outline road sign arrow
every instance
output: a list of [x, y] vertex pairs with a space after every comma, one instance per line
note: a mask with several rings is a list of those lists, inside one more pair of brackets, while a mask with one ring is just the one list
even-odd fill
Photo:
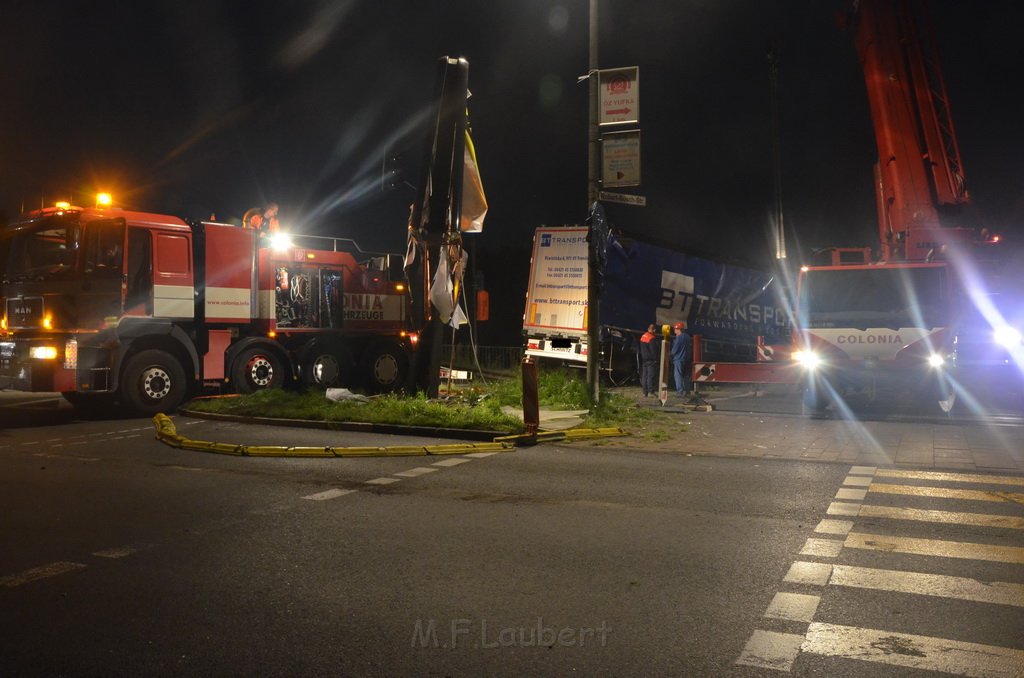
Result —
[[627, 107], [628, 108], [616, 109], [610, 109], [606, 110], [606, 114], [611, 115], [625, 115], [631, 113], [631, 109]]

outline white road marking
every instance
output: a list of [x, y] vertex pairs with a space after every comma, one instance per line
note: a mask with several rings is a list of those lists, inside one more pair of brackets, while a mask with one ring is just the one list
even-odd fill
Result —
[[780, 592], [776, 594], [765, 613], [764, 617], [802, 622], [811, 622], [820, 602], [820, 596]]
[[366, 481], [365, 480], [365, 484], [378, 485], [385, 485], [401, 481], [399, 478], [389, 477], [382, 477], [374, 479]]
[[792, 634], [755, 630], [743, 650], [736, 664], [772, 669], [789, 672], [800, 651], [801, 646], [805, 641], [804, 637], [796, 634]]
[[883, 518], [899, 520], [967, 525], [1013, 529], [1024, 529], [1024, 518], [1004, 515], [983, 514], [897, 507], [873, 505], [861, 505], [857, 515], [861, 517]]
[[474, 452], [476, 453], [470, 453], [464, 456], [472, 458], [476, 459], [479, 458], [484, 458], [492, 456], [500, 452]]
[[859, 513], [862, 506], [861, 504], [837, 502], [832, 502], [827, 510], [827, 515], [857, 516]]
[[816, 556], [826, 558], [836, 558], [840, 553], [844, 544], [840, 540], [808, 538], [800, 552], [800, 555]]
[[8, 587], [16, 587], [34, 581], [82, 569], [87, 567], [85, 564], [62, 561], [30, 569], [20, 573], [0, 578], [0, 585]]
[[141, 434], [133, 434], [135, 435], [130, 435], [124, 436], [124, 439], [137, 438], [141, 437]]
[[908, 486], [883, 483], [872, 483], [868, 490], [872, 493], [906, 495], [936, 498], [969, 500], [975, 501], [1011, 502], [1024, 504], [1024, 493], [1017, 493], [977, 490], [954, 489], [935, 487]]
[[875, 474], [877, 470], [877, 466], [854, 466], [850, 468], [849, 474], [854, 475], [871, 475]]
[[836, 493], [835, 497], [836, 499], [860, 501], [864, 500], [867, 494], [867, 490], [861, 489], [842, 488]]
[[847, 658], [905, 667], [979, 677], [1005, 676], [1009, 678], [1019, 677], [1024, 663], [1024, 651], [1020, 650], [916, 635], [822, 623], [811, 623], [801, 650], [812, 654]]
[[[95, 462], [100, 460], [99, 458], [76, 456], [78, 455], [61, 454], [46, 452], [37, 452], [32, 454], [32, 456], [41, 458], [64, 459], [86, 462]], [[59, 447], [57, 444], [50, 447]]]
[[1024, 584], [1001, 582], [981, 582], [968, 578], [933, 574], [858, 567], [843, 565], [835, 565], [828, 583], [832, 585], [906, 593], [1020, 607], [1024, 607]]
[[93, 552], [92, 555], [98, 557], [114, 559], [125, 557], [135, 553], [139, 550], [131, 546], [124, 546], [120, 547], [116, 547]]
[[868, 476], [856, 476], [850, 475], [845, 478], [843, 484], [844, 486], [867, 487], [872, 484], [872, 477]]
[[822, 519], [815, 528], [814, 532], [825, 534], [836, 534], [843, 535], [848, 534], [855, 524], [850, 521], [827, 519]]
[[458, 457], [460, 458], [455, 458], [445, 459], [435, 462], [431, 465], [445, 467], [450, 467], [473, 461], [470, 459], [464, 458]]
[[878, 471], [876, 475], [880, 477], [905, 478], [940, 481], [985, 484], [999, 484], [1024, 486], [1024, 477], [1002, 476], [982, 474], [970, 474], [901, 470], [894, 469]]
[[350, 489], [340, 489], [334, 488], [332, 489], [302, 497], [302, 499], [317, 501], [321, 501], [328, 500], [354, 493], [356, 492], [356, 490]]
[[439, 469], [427, 467], [417, 467], [401, 472], [395, 473], [394, 476], [407, 477], [415, 477], [439, 471]]
[[1024, 548], [973, 543], [855, 533], [849, 533], [844, 543], [844, 548], [852, 548], [919, 555], [1001, 562], [1016, 564], [1024, 564]]
[[824, 586], [830, 577], [833, 565], [826, 563], [817, 563], [801, 561], [796, 561], [791, 566], [784, 579], [786, 582], [798, 584], [806, 584]]

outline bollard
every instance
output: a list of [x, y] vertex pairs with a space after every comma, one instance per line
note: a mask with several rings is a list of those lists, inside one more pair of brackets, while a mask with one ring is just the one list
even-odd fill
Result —
[[526, 355], [522, 362], [522, 392], [523, 416], [526, 435], [535, 436], [539, 427], [539, 402], [536, 363], [532, 357]]

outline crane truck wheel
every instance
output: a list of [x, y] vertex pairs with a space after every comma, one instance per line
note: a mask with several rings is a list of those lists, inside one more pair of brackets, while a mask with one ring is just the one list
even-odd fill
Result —
[[178, 360], [162, 350], [151, 349], [142, 351], [129, 359], [124, 368], [121, 379], [121, 395], [125, 405], [134, 412], [149, 416], [159, 413], [173, 412], [186, 399], [188, 391], [185, 372]]
[[231, 376], [236, 392], [244, 394], [249, 394], [263, 389], [282, 386], [285, 381], [285, 367], [281, 358], [274, 353], [261, 347], [252, 347], [241, 352], [235, 359], [232, 367]]
[[371, 348], [365, 353], [362, 361], [368, 388], [376, 392], [390, 392], [400, 389], [405, 383], [407, 377], [409, 362], [405, 350], [395, 344], [384, 344], [386, 345]]

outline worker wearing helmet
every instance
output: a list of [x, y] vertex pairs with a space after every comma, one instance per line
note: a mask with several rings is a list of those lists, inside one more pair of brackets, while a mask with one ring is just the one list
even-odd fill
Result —
[[677, 322], [674, 326], [674, 338], [671, 345], [670, 355], [672, 361], [677, 395], [682, 396], [693, 390], [691, 381], [693, 352], [692, 351], [692, 338], [686, 331], [686, 322]]

